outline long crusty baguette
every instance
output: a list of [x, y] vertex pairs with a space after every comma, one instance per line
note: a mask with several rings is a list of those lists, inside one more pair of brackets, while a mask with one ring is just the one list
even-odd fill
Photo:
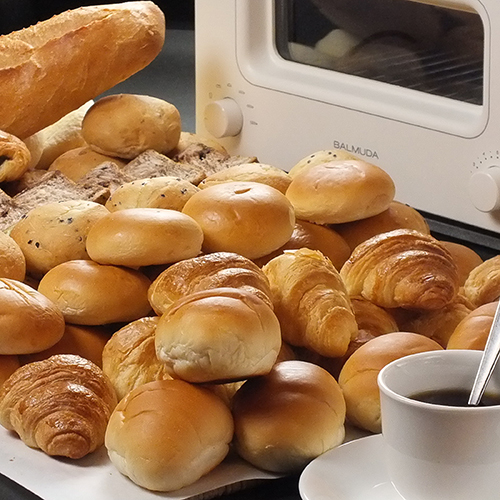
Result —
[[83, 7], [67, 11], [27, 28], [0, 37], [0, 129], [10, 133], [22, 139], [33, 134], [144, 68], [155, 58], [163, 46], [165, 33], [165, 18], [160, 8], [150, 1], [137, 1], [115, 4]]

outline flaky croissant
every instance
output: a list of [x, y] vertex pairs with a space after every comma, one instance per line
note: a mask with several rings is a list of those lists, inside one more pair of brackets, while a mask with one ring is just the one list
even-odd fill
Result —
[[382, 307], [390, 308], [429, 309], [438, 309], [451, 302], [457, 295], [459, 288], [458, 268], [451, 255], [438, 240], [429, 235], [423, 234], [412, 230], [400, 229], [377, 235], [358, 245], [342, 268], [340, 274], [351, 296], [361, 296]]
[[7, 429], [15, 431], [26, 445], [35, 448], [39, 448], [49, 455], [78, 459], [92, 452], [102, 445], [108, 420], [117, 402], [113, 387], [100, 368], [89, 361], [75, 355], [54, 355], [48, 359], [24, 365], [13, 373], [0, 389], [0, 424]]
[[149, 289], [148, 296], [151, 306], [157, 315], [164, 313], [172, 303], [189, 294], [199, 291], [225, 287], [242, 288], [253, 293], [268, 304], [272, 305], [268, 280], [259, 267], [249, 259], [234, 253], [226, 252], [216, 252], [184, 260], [174, 264], [165, 270], [154, 280]]
[[349, 297], [338, 272], [330, 261], [320, 252], [304, 248], [296, 250], [288, 250], [283, 254], [276, 257], [263, 267], [263, 271], [269, 280], [276, 314], [280, 322], [283, 339], [292, 345], [306, 347], [324, 356], [339, 357], [344, 355], [350, 342], [357, 334], [358, 328]]
[[491, 302], [496, 301], [500, 298], [500, 255], [498, 255], [486, 260], [471, 271], [464, 284], [463, 289], [465, 296], [477, 307]]

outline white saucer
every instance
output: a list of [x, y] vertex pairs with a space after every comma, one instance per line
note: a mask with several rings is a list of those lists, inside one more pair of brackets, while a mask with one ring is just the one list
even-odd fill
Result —
[[386, 446], [382, 435], [378, 434], [351, 441], [325, 453], [311, 462], [301, 474], [299, 482], [299, 491], [303, 500], [404, 500], [402, 496], [397, 492], [388, 477], [385, 458], [386, 452]]

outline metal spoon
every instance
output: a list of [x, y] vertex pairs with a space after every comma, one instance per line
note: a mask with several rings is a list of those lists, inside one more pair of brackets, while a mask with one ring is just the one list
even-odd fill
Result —
[[500, 356], [500, 302], [499, 300], [497, 307], [485, 347], [471, 392], [469, 397], [468, 404], [471, 406], [477, 406], [482, 398], [485, 389]]

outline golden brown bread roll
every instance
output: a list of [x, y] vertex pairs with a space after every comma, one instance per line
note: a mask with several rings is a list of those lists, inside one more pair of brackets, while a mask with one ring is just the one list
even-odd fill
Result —
[[484, 350], [498, 305], [498, 301], [483, 304], [472, 311], [458, 323], [448, 340], [446, 349], [461, 349]]
[[61, 172], [72, 181], [77, 182], [93, 169], [106, 162], [112, 162], [120, 168], [127, 164], [120, 159], [116, 158], [96, 152], [87, 145], [83, 145], [66, 151], [59, 156], [49, 165], [48, 170], [51, 171], [57, 170]]
[[12, 355], [25, 354], [41, 351], [50, 347], [60, 340], [64, 334], [65, 322], [61, 311], [56, 304], [41, 293], [25, 283], [3, 277], [0, 281], [0, 354]]
[[166, 366], [157, 359], [155, 348], [155, 333], [159, 318], [154, 316], [141, 318], [126, 325], [114, 333], [105, 346], [102, 353], [102, 360], [103, 370], [112, 383], [119, 401], [129, 392], [139, 386], [152, 381], [172, 378], [168, 373]]
[[274, 252], [259, 259], [254, 260], [257, 265], [261, 267], [267, 263], [273, 258], [281, 254], [288, 249], [293, 249], [308, 248], [312, 250], [317, 250], [330, 259], [335, 268], [339, 271], [350, 255], [351, 251], [346, 241], [333, 229], [327, 226], [320, 225], [297, 219], [295, 225], [293, 232], [289, 240], [284, 245]]
[[0, 355], [0, 388], [4, 383], [21, 365], [20, 361], [18, 356], [14, 355]]
[[233, 182], [238, 181], [249, 182], [259, 182], [270, 186], [285, 194], [288, 187], [291, 181], [291, 177], [283, 170], [269, 165], [255, 162], [251, 163], [236, 165], [214, 173], [208, 176], [197, 185], [202, 189], [214, 185], [226, 182]]
[[470, 300], [476, 308], [484, 304], [498, 300], [500, 297], [500, 254], [486, 260], [471, 270], [463, 286], [464, 295]]
[[276, 361], [282, 342], [279, 322], [270, 306], [252, 293], [244, 289], [228, 288], [215, 288], [192, 293], [175, 302], [161, 317], [156, 328], [155, 339], [156, 354], [172, 376], [194, 383], [207, 382], [223, 382], [241, 380], [269, 372]]
[[151, 285], [148, 291], [148, 298], [154, 311], [159, 315], [165, 312], [175, 301], [193, 292], [223, 287], [242, 288], [252, 292], [271, 306], [272, 302], [270, 297], [271, 293], [268, 280], [263, 271], [250, 260], [238, 254], [227, 252], [217, 252], [183, 260], [172, 265], [160, 273]]
[[56, 355], [46, 360], [30, 363], [19, 368], [4, 384], [0, 390], [0, 422], [5, 428], [15, 431], [27, 446], [40, 449], [49, 455], [78, 459], [94, 451], [103, 444], [106, 427], [110, 416], [116, 404], [116, 396], [110, 382], [97, 366], [81, 357], [72, 355]]
[[313, 459], [343, 442], [345, 435], [345, 401], [337, 381], [327, 372], [319, 366], [302, 361], [283, 361], [275, 365], [269, 374], [246, 381], [233, 397], [232, 406], [235, 428], [235, 449], [246, 460], [261, 469], [282, 473], [290, 473], [299, 471]]
[[17, 137], [13, 135], [0, 130], [0, 182], [5, 182], [17, 180], [27, 171], [30, 165], [31, 157], [31, 153], [26, 144]]
[[372, 237], [382, 233], [398, 229], [410, 229], [415, 230], [423, 234], [430, 234], [430, 230], [427, 222], [419, 212], [407, 205], [397, 201], [392, 201], [387, 209], [378, 215], [343, 224], [334, 225], [333, 227], [345, 240], [349, 245], [351, 251], [361, 243]]
[[304, 248], [297, 250], [288, 250], [283, 254], [273, 259], [262, 268], [269, 280], [275, 311], [281, 325], [283, 339], [292, 345], [306, 347], [324, 356], [337, 357], [344, 355], [350, 342], [357, 333], [358, 329], [350, 301], [339, 274], [330, 261], [319, 252]]
[[50, 299], [62, 312], [66, 321], [70, 323], [82, 325], [102, 325], [120, 322], [129, 322], [145, 316], [152, 310], [146, 296], [151, 281], [139, 271], [122, 267], [107, 265], [102, 265], [90, 260], [73, 260], [58, 265], [46, 273], [40, 281], [38, 291]]
[[389, 308], [438, 309], [449, 303], [456, 297], [459, 288], [457, 267], [451, 255], [434, 237], [411, 230], [400, 229], [375, 236], [358, 245], [340, 271], [341, 276], [350, 295], [363, 297], [380, 306]]
[[86, 249], [91, 259], [102, 264], [107, 264], [137, 268], [143, 266], [158, 265], [172, 263], [194, 257], [200, 253], [203, 240], [203, 232], [198, 223], [191, 217], [176, 210], [149, 208], [132, 208], [109, 213], [94, 224], [87, 234]]
[[119, 471], [141, 487], [156, 491], [174, 491], [193, 483], [216, 467], [228, 454], [234, 428], [231, 412], [219, 397], [207, 390], [180, 380], [161, 380], [142, 385], [131, 392], [119, 402], [110, 419], [106, 433], [105, 443], [111, 461]]
[[305, 168], [292, 177], [292, 181], [286, 192], [286, 196], [292, 204], [297, 218], [320, 224], [338, 224], [362, 219], [376, 215], [387, 210], [395, 195], [395, 188], [393, 180], [385, 171], [376, 166], [361, 160], [344, 160], [324, 163]]
[[235, 252], [252, 260], [268, 254], [277, 249], [287, 242], [292, 234], [295, 222], [293, 207], [284, 195], [277, 190], [264, 184], [253, 182], [230, 182], [211, 186], [201, 190], [190, 198], [183, 208], [183, 212], [196, 220], [200, 225], [204, 234], [203, 250], [207, 253], [212, 252]]
[[377, 382], [378, 373], [388, 363], [404, 356], [420, 352], [443, 349], [438, 343], [427, 337], [419, 334], [406, 332], [393, 332], [376, 337], [366, 343], [354, 352], [345, 363], [340, 373], [338, 381], [344, 395], [346, 403], [347, 419], [353, 424], [361, 428], [377, 433], [381, 432], [380, 397]]
[[332, 161], [351, 160], [359, 160], [360, 158], [342, 149], [334, 149], [330, 150], [319, 150], [301, 159], [290, 169], [289, 174], [292, 178], [305, 169], [318, 165]]
[[451, 254], [457, 265], [459, 277], [459, 282], [460, 286], [464, 285], [471, 271], [484, 262], [483, 261], [482, 257], [472, 249], [462, 244], [446, 241], [441, 241], [441, 243], [449, 252]]
[[0, 37], [0, 47], [2, 55], [0, 62], [0, 128], [22, 139], [29, 136], [52, 124], [64, 116], [145, 67], [155, 58], [163, 46], [165, 33], [165, 20], [161, 9], [150, 1], [137, 1], [106, 5], [89, 6], [67, 11], [30, 27]]
[[166, 155], [177, 146], [181, 131], [181, 118], [178, 109], [172, 104], [162, 99], [146, 95], [126, 94], [116, 94], [100, 98], [86, 113], [82, 123], [82, 133], [85, 140], [95, 151], [107, 155], [127, 159], [132, 159], [147, 150], [153, 150]]
[[24, 281], [26, 272], [26, 259], [23, 252], [17, 242], [12, 237], [1, 231], [0, 232], [0, 277], [14, 279], [18, 281]]
[[32, 276], [40, 278], [53, 267], [69, 260], [84, 259], [89, 259], [86, 247], [87, 236], [91, 228], [98, 220], [107, 215], [109, 211], [102, 205], [94, 202], [83, 200], [69, 200], [67, 201], [55, 202], [41, 205], [31, 210], [18, 222], [12, 227], [10, 234], [20, 247], [25, 256], [27, 272]]
[[166, 176], [162, 177], [146, 178], [133, 181], [123, 184], [114, 191], [106, 202], [105, 207], [112, 212], [129, 208], [158, 208], [176, 210], [181, 211], [188, 199], [199, 190], [195, 185], [188, 181], [171, 176]]

